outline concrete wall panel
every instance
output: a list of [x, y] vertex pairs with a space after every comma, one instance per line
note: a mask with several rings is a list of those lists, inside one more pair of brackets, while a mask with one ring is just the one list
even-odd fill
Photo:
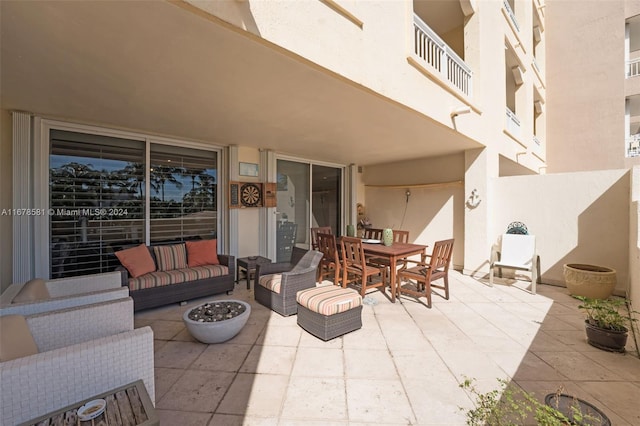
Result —
[[[630, 215], [629, 252], [629, 264], [630, 276], [628, 292], [628, 297], [632, 304], [633, 309], [640, 312], [640, 166], [635, 166], [631, 172], [631, 192]], [[635, 317], [640, 320], [640, 313], [636, 313]], [[640, 336], [640, 332], [635, 335]]]

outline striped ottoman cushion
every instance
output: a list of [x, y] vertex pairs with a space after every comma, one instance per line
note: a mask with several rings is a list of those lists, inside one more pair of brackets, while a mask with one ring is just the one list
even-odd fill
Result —
[[280, 294], [282, 275], [280, 274], [270, 274], [268, 275], [264, 275], [259, 278], [259, 285], [266, 288], [275, 293]]
[[358, 292], [353, 289], [347, 289], [331, 285], [316, 287], [300, 291], [297, 294], [296, 299], [299, 304], [314, 312], [328, 316], [344, 312], [362, 305], [362, 298]]

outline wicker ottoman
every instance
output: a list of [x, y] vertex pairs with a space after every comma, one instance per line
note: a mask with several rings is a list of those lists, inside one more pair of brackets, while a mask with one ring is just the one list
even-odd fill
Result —
[[328, 285], [299, 291], [296, 296], [298, 310], [297, 321], [298, 325], [315, 336], [325, 341], [329, 340], [358, 329], [362, 327], [361, 315], [362, 307], [362, 298], [358, 292], [352, 289], [343, 288], [332, 285]]

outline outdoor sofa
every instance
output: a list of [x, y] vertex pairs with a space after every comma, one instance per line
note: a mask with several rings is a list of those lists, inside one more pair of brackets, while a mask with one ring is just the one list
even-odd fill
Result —
[[115, 252], [122, 265], [116, 268], [122, 275], [122, 280], [128, 285], [130, 294], [134, 301], [135, 311], [217, 294], [225, 292], [229, 294], [234, 290], [235, 256], [218, 254], [216, 240], [199, 240], [186, 242], [153, 244], [149, 246], [141, 244]]

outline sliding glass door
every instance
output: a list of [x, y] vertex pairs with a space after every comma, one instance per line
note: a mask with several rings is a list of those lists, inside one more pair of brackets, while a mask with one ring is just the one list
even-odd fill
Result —
[[341, 218], [342, 180], [342, 170], [339, 168], [316, 165], [312, 165], [312, 180], [311, 184], [312, 202], [312, 206], [311, 227], [317, 227], [330, 226], [335, 235], [339, 235], [342, 223]]
[[341, 218], [342, 194], [342, 168], [280, 159], [277, 162], [277, 222], [276, 239], [277, 261], [289, 261], [293, 246], [310, 249], [310, 228], [320, 226], [331, 226], [334, 234], [339, 235], [342, 224]]

